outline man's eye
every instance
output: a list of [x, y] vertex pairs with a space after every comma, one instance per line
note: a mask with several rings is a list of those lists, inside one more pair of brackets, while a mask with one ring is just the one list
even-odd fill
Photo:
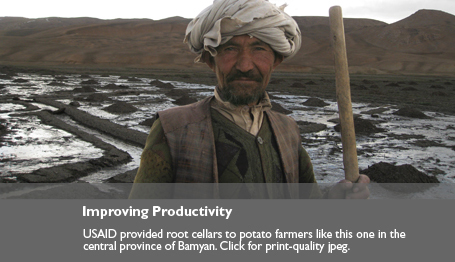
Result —
[[263, 47], [255, 47], [255, 50], [258, 51], [265, 51], [267, 50]]
[[228, 47], [224, 48], [224, 51], [233, 51], [236, 49], [233, 47]]

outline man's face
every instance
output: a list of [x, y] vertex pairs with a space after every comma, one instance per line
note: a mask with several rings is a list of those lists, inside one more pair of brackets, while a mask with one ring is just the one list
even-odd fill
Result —
[[224, 100], [228, 101], [235, 105], [252, 105], [256, 103], [263, 97], [267, 86], [274, 68], [280, 64], [282, 60], [282, 56], [276, 56], [269, 45], [256, 38], [246, 35], [234, 36], [231, 40], [217, 48], [218, 53], [212, 60], [206, 59], [207, 64], [216, 72], [221, 96]]

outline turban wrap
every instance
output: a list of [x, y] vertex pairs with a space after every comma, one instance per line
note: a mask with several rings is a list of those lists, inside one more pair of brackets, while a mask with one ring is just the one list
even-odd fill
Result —
[[204, 50], [209, 52], [213, 56], [217, 55], [216, 48], [227, 42], [234, 36], [247, 34], [260, 40], [266, 43], [276, 52], [287, 58], [294, 56], [300, 48], [301, 44], [301, 32], [295, 20], [284, 12], [285, 5], [278, 7], [265, 0], [215, 0], [212, 5], [203, 10], [201, 13], [188, 24], [184, 41], [189, 47], [192, 52], [199, 54], [194, 62], [202, 62], [201, 57]]

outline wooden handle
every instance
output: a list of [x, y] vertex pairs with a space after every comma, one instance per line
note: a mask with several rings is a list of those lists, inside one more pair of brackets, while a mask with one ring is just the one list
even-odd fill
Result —
[[339, 113], [340, 118], [344, 168], [345, 174], [345, 178], [353, 182], [357, 181], [359, 177], [359, 173], [357, 155], [355, 135], [354, 124], [352, 109], [350, 87], [350, 81], [348, 67], [346, 48], [344, 28], [341, 7], [337, 6], [332, 6], [329, 11], [330, 28], [331, 36], [331, 41], [334, 53], [335, 63], [336, 86], [336, 90]]

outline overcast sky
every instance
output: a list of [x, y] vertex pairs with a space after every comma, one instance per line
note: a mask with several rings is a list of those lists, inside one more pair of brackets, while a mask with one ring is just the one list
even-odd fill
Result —
[[[102, 0], [83, 0], [73, 1], [51, 0], [18, 0], [16, 1], [2, 1], [0, 12], [0, 17], [7, 16], [14, 16], [31, 18], [54, 17], [92, 17], [104, 19], [127, 18], [145, 18], [157, 20], [174, 16], [179, 16], [187, 18], [192, 18], [214, 1], [212, 0], [130, 0], [126, 1]], [[334, 5], [340, 5], [343, 10], [343, 16], [347, 18], [369, 18], [391, 23], [406, 18], [420, 9], [433, 9], [455, 14], [455, 0], [337, 0], [269, 0], [279, 6], [287, 2], [288, 6], [284, 11], [293, 16], [328, 16], [328, 9]]]

